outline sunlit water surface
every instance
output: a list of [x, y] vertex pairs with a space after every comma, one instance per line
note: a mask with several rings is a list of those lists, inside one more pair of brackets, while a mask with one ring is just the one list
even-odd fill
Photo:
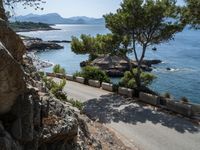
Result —
[[[153, 89], [160, 93], [169, 92], [177, 98], [184, 96], [188, 97], [192, 102], [200, 103], [200, 31], [188, 30], [188, 29], [176, 35], [174, 40], [164, 44], [156, 46], [158, 51], [154, 52], [149, 48], [146, 59], [160, 59], [164, 62], [156, 66], [153, 71], [157, 76], [157, 78], [151, 86]], [[101, 34], [105, 34], [109, 32], [103, 25], [56, 25], [55, 28], [58, 28], [62, 30], [47, 31], [27, 32], [20, 33], [20, 34], [29, 36], [42, 38], [44, 40], [71, 40], [71, 36], [76, 36], [78, 37], [82, 34], [88, 34], [92, 35]], [[55, 64], [60, 64], [65, 68], [67, 72], [71, 74], [75, 72], [80, 70], [80, 65], [79, 65], [81, 61], [87, 60], [88, 56], [86, 55], [76, 55], [71, 51], [71, 47], [69, 43], [63, 43], [64, 49], [58, 50], [54, 50], [36, 53], [39, 58], [53, 62]], [[168, 67], [173, 69], [170, 71], [165, 70]], [[52, 71], [52, 68], [48, 68], [47, 71]], [[113, 79], [114, 83], [119, 79]], [[130, 55], [131, 59], [134, 56]], [[137, 48], [140, 49], [140, 47]]]

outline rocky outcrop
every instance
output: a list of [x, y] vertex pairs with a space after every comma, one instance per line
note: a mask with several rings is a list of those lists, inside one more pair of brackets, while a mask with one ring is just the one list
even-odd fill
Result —
[[71, 43], [71, 41], [67, 40], [51, 40], [47, 42], [60, 43]]
[[23, 43], [19, 37], [13, 30], [8, 27], [7, 22], [3, 20], [0, 17], [0, 40], [1, 42], [6, 48], [17, 62], [22, 62], [22, 57], [26, 50], [26, 48]]
[[38, 50], [36, 51], [45, 50], [50, 50], [54, 49], [55, 50], [59, 49], [63, 49], [64, 47], [60, 45], [55, 42], [47, 41], [43, 41], [42, 39], [38, 38], [33, 38], [29, 37], [21, 36], [21, 38], [23, 41], [25, 45], [27, 50], [29, 51]]
[[15, 60], [11, 53], [5, 48], [1, 42], [0, 43], [0, 85], [0, 114], [2, 114], [6, 113], [10, 110], [12, 106], [15, 102], [17, 97], [24, 92], [25, 84], [23, 77], [23, 72], [21, 68], [19, 63]]
[[39, 41], [30, 41], [32, 42], [28, 42], [26, 45], [26, 47], [28, 51], [37, 50], [50, 50], [55, 49], [53, 50], [63, 49], [64, 47], [55, 43], [51, 42]]

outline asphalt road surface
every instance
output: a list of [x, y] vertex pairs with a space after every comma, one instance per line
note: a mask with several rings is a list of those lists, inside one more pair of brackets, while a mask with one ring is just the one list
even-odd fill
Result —
[[68, 97], [76, 99], [81, 101], [85, 103], [85, 107], [84, 112], [91, 118], [97, 120], [116, 133], [117, 136], [128, 146], [133, 149], [150, 150], [200, 150], [200, 127], [193, 124], [187, 119], [180, 116], [171, 115], [171, 114], [155, 110], [151, 107], [134, 101], [135, 100], [128, 100], [122, 97], [106, 91], [96, 88], [91, 87], [81, 84], [75, 82], [67, 81], [64, 91], [68, 93]]

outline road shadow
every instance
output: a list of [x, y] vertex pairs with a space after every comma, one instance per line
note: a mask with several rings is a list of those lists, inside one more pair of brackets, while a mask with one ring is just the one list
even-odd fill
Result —
[[148, 121], [152, 122], [154, 124], [158, 124], [158, 123], [169, 128], [175, 129], [177, 131], [181, 133], [185, 133], [187, 131], [191, 133], [199, 132], [199, 127], [195, 125], [191, 122], [183, 118], [168, 114], [162, 112], [154, 111], [151, 109], [146, 107], [142, 104], [137, 103], [133, 103], [133, 101], [129, 101], [122, 97], [118, 95], [112, 94], [108, 94], [110, 95], [104, 95], [102, 96], [98, 99], [92, 99], [84, 103], [85, 105], [83, 112], [93, 120], [97, 120], [101, 123], [120, 122], [129, 123], [131, 124], [144, 123]]

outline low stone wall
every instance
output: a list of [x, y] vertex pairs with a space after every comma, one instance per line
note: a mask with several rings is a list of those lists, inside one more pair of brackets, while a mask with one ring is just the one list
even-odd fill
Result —
[[184, 104], [179, 102], [173, 101], [167, 101], [167, 106], [166, 106], [168, 110], [171, 110], [172, 111], [183, 115], [189, 117], [192, 115], [192, 108], [191, 110], [192, 106], [189, 104]]
[[[168, 109], [169, 110], [183, 115], [189, 117], [196, 115], [200, 115], [200, 104], [186, 104], [175, 101], [167, 98], [161, 97], [154, 95], [142, 92], [140, 92], [139, 96], [139, 100], [146, 103]], [[61, 78], [65, 78], [68, 80], [77, 82], [83, 84], [85, 83], [85, 79], [81, 77], [76, 77], [75, 80], [74, 80], [73, 75], [66, 74], [66, 75], [46, 72], [46, 75], [52, 77]], [[103, 90], [107, 90], [108, 91], [113, 92], [113, 84], [105, 83], [104, 81], [101, 85], [99, 81], [95, 80], [89, 80], [88, 82], [90, 86], [96, 87], [98, 88], [102, 87]], [[127, 88], [123, 87], [119, 87], [118, 89], [118, 93], [125, 96], [130, 97], [132, 98], [134, 94], [134, 90], [132, 89]], [[38, 87], [41, 87], [41, 85], [38, 85]]]
[[85, 80], [83, 77], [76, 77], [75, 80], [76, 82], [84, 84]]
[[66, 79], [71, 81], [75, 80], [74, 79], [73, 75], [67, 74], [66, 75]]
[[101, 84], [103, 90], [104, 90], [108, 91], [113, 92], [113, 84], [102, 82], [102, 86]]
[[56, 77], [56, 74], [52, 73], [46, 72], [46, 76], [55, 77]]
[[96, 80], [89, 80], [88, 83], [89, 85], [95, 87], [100, 88], [101, 86], [101, 85], [100, 81]]
[[191, 104], [192, 114], [195, 115], [200, 115], [200, 104]]
[[65, 79], [66, 77], [66, 75], [64, 74], [56, 73], [56, 77], [58, 78]]
[[119, 87], [118, 92], [121, 96], [122, 95], [127, 96], [132, 98], [133, 96], [134, 90], [132, 89], [121, 87]]
[[140, 92], [139, 97], [139, 99], [143, 102], [153, 105], [158, 105], [159, 103], [159, 97], [155, 95], [150, 94], [142, 92]]
[[58, 78], [62, 78], [60, 79], [66, 78], [66, 75], [58, 73], [52, 73], [46, 72], [46, 76], [47, 76]]

